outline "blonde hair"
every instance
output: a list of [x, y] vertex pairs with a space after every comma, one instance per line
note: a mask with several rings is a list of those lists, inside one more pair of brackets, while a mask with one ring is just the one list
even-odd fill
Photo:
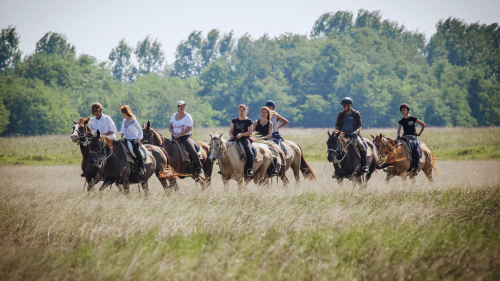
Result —
[[271, 110], [267, 107], [265, 106], [261, 108], [261, 113], [262, 111], [262, 110], [266, 110], [268, 114], [267, 116], [267, 120], [270, 120], [271, 116]]

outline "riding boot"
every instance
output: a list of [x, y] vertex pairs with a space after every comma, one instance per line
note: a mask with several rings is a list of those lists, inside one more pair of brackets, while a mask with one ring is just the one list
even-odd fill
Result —
[[360, 150], [361, 160], [361, 170], [363, 174], [368, 172], [368, 168], [367, 163], [368, 162], [366, 150], [362, 150], [361, 152]]
[[273, 163], [272, 175], [274, 176], [278, 175], [278, 169], [277, 158], [273, 158], [273, 160], [272, 165]]

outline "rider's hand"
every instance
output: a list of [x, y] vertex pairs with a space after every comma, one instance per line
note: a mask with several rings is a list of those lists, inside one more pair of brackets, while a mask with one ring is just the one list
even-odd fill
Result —
[[240, 139], [241, 137], [241, 133], [237, 134], [236, 138]]
[[418, 134], [416, 135], [419, 136], [422, 134], [420, 133]]

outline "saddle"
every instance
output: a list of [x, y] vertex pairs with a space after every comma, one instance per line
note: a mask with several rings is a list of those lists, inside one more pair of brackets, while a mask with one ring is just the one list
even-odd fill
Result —
[[[410, 162], [413, 161], [412, 154], [412, 150], [411, 146], [410, 141], [411, 140], [406, 137], [402, 136], [401, 138], [400, 136], [400, 143], [404, 146], [407, 157], [410, 161]], [[423, 157], [423, 151], [421, 147], [421, 143], [422, 142], [418, 141], [418, 146], [419, 158], [420, 163], [425, 163], [425, 157]]]
[[[245, 161], [246, 160], [246, 156], [245, 151], [243, 146], [240, 142], [236, 141], [228, 141], [229, 146], [234, 145], [236, 145], [236, 147], [240, 155], [240, 159], [241, 161]], [[254, 145], [252, 144], [251, 143], [251, 148], [253, 156], [255, 161], [258, 161], [257, 156], [257, 151]]]
[[[135, 159], [137, 158], [134, 152], [133, 151], [132, 145], [127, 139], [126, 144], [127, 142], [126, 146], [124, 142], [120, 142], [125, 152], [126, 157], [128, 162], [133, 163], [135, 163]], [[151, 158], [150, 160], [150, 155], [147, 150], [146, 147], [141, 145], [140, 148], [141, 155], [145, 165], [148, 164], [152, 163]]]
[[[361, 158], [361, 156], [359, 148], [357, 141], [357, 138], [349, 136], [348, 136], [352, 141], [354, 144], [353, 146], [357, 156], [360, 158]], [[366, 153], [368, 158], [373, 154], [373, 151], [371, 147], [367, 145], [365, 141], [363, 140], [363, 144], [365, 148]], [[363, 139], [365, 138], [361, 138]]]

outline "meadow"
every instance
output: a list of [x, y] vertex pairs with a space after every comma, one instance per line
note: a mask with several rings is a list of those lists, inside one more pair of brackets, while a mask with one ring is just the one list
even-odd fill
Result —
[[[444, 160], [475, 160], [500, 159], [500, 127], [476, 128], [447, 128], [438, 127], [426, 129], [420, 140], [425, 143], [438, 158]], [[82, 159], [78, 148], [69, 138], [72, 129], [68, 128], [68, 135], [52, 135], [28, 137], [6, 137], [0, 138], [0, 165], [46, 165], [79, 164]], [[306, 161], [326, 161], [326, 151], [327, 129], [285, 128], [279, 130], [285, 138], [296, 142], [302, 147]], [[228, 128], [195, 128], [194, 135], [195, 140], [210, 142], [210, 132], [223, 131], [227, 137]], [[362, 130], [363, 137], [371, 139], [370, 135], [381, 133], [396, 138], [396, 129], [375, 129]], [[167, 130], [159, 130], [166, 137], [170, 137]]]
[[383, 171], [376, 173], [366, 188], [353, 187], [349, 181], [340, 187], [331, 177], [333, 170], [332, 164], [312, 163], [318, 177], [318, 182], [302, 181], [302, 185], [285, 188], [275, 183], [270, 187], [258, 187], [252, 183], [239, 191], [233, 181], [228, 190], [223, 190], [220, 178], [215, 174], [212, 190], [201, 191], [191, 179], [181, 181], [180, 191], [166, 195], [157, 179], [150, 180], [151, 195], [147, 198], [133, 186], [129, 195], [122, 195], [114, 186], [101, 194], [84, 192], [78, 165], [54, 166], [7, 166], [0, 168], [0, 280], [7, 280], [135, 280], [139, 279], [194, 280], [395, 280], [498, 280], [500, 273], [500, 160], [484, 161], [440, 161], [441, 175], [435, 175], [436, 184], [430, 186], [422, 174], [415, 185], [397, 179], [385, 184]]

